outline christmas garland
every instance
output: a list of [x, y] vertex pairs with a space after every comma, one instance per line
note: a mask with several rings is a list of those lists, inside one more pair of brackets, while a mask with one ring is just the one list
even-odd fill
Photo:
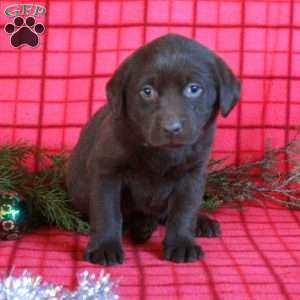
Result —
[[121, 298], [114, 292], [118, 284], [110, 280], [110, 275], [106, 273], [102, 270], [98, 277], [94, 274], [85, 271], [78, 274], [78, 285], [76, 291], [70, 291], [62, 286], [52, 283], [45, 282], [41, 276], [34, 276], [29, 272], [25, 270], [22, 275], [17, 277], [12, 274], [4, 278], [0, 278], [0, 299], [3, 300], [7, 299], [20, 300], [77, 300], [117, 300]]
[[[83, 233], [87, 233], [89, 229], [88, 223], [83, 220], [78, 212], [73, 209], [66, 190], [65, 181], [65, 169], [67, 158], [66, 153], [53, 154], [45, 150], [40, 150], [35, 146], [22, 143], [14, 145], [0, 145], [0, 193], [17, 193], [31, 203], [32, 213], [30, 228], [45, 225], [53, 225], [63, 229]], [[203, 207], [208, 210], [213, 211], [217, 209], [222, 205], [240, 205], [246, 201], [257, 201], [265, 206], [269, 200], [293, 209], [300, 209], [300, 164], [299, 157], [300, 151], [299, 143], [297, 136], [290, 143], [280, 148], [268, 147], [265, 151], [263, 157], [257, 160], [249, 160], [239, 165], [227, 164], [225, 159], [219, 160], [211, 160], [209, 167], [209, 173]], [[33, 160], [37, 166], [31, 167]]]

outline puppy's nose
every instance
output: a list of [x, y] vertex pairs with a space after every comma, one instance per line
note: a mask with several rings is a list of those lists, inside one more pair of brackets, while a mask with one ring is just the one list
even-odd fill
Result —
[[174, 135], [177, 135], [181, 133], [183, 128], [182, 125], [182, 123], [178, 121], [175, 121], [171, 123], [165, 125], [164, 128], [163, 128], [166, 133]]

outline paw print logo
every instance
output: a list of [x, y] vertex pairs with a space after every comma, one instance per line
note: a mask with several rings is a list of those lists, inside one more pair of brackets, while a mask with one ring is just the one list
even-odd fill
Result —
[[11, 34], [11, 45], [16, 48], [26, 44], [32, 47], [37, 47], [39, 43], [39, 35], [43, 33], [45, 29], [44, 25], [40, 23], [36, 23], [35, 18], [31, 16], [27, 17], [24, 22], [24, 17], [19, 16], [14, 19], [13, 23], [7, 23], [4, 29], [6, 33]]

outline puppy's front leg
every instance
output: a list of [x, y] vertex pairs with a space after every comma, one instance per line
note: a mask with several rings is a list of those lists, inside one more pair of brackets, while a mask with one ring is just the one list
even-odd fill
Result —
[[93, 176], [90, 188], [90, 205], [89, 209], [90, 213], [90, 224], [91, 228], [90, 235], [91, 233], [90, 240], [85, 253], [85, 259], [93, 263], [97, 263], [105, 265], [112, 265], [124, 262], [123, 261], [123, 253], [121, 241], [122, 233], [122, 220], [120, 204], [121, 179], [115, 175], [106, 176]]
[[197, 260], [204, 254], [200, 247], [196, 244], [194, 239], [195, 233], [195, 228], [204, 188], [205, 180], [205, 176], [201, 169], [200, 170], [196, 170], [186, 175], [179, 183], [172, 198], [170, 200], [168, 210], [168, 215], [166, 232], [166, 236], [163, 243], [164, 249], [164, 259], [179, 262], [189, 262]]

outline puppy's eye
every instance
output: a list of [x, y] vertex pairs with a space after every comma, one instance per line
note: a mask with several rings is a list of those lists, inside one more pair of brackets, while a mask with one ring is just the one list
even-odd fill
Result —
[[144, 98], [149, 99], [153, 99], [155, 98], [157, 94], [155, 90], [150, 86], [144, 86], [140, 92], [140, 95]]
[[187, 85], [184, 90], [184, 95], [189, 98], [194, 98], [198, 97], [203, 93], [203, 89], [202, 88], [199, 84], [195, 83], [191, 83]]

